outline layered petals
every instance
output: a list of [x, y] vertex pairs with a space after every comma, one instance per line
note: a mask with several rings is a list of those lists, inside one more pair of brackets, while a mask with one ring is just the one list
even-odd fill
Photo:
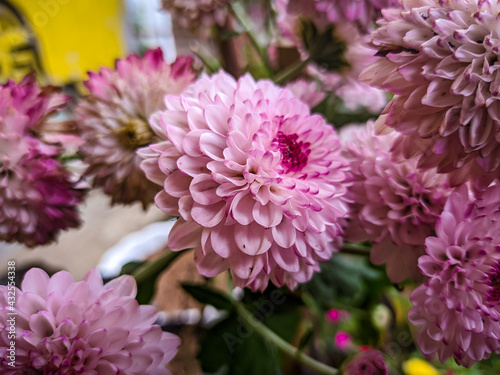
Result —
[[237, 285], [265, 289], [269, 280], [279, 286], [286, 284], [291, 287], [306, 281], [319, 269], [318, 263], [327, 260], [340, 244], [342, 233], [339, 222], [347, 214], [347, 206], [344, 200], [347, 163], [340, 155], [340, 143], [333, 129], [319, 115], [311, 115], [308, 106], [296, 98], [290, 90], [280, 88], [269, 81], [254, 81], [248, 74], [236, 81], [226, 73], [221, 72], [210, 77], [204, 76], [180, 96], [185, 119], [173, 120], [170, 109], [154, 116], [169, 126], [178, 127], [185, 136], [180, 140], [171, 132], [160, 131], [159, 137], [168, 139], [168, 146], [160, 148], [153, 145], [148, 150], [140, 153], [146, 158], [142, 165], [149, 176], [158, 170], [149, 156], [153, 150], [158, 163], [172, 165], [170, 161], [177, 156], [176, 169], [159, 168], [164, 172], [163, 191], [157, 196], [157, 204], [164, 211], [173, 212], [175, 201], [181, 219], [175, 224], [168, 244], [174, 249], [196, 247], [195, 260], [201, 274], [211, 277], [229, 268]]
[[101, 188], [112, 197], [112, 203], [130, 204], [139, 201], [145, 207], [152, 203], [158, 190], [157, 186], [146, 178], [139, 166], [142, 159], [135, 154], [138, 149], [160, 140], [150, 127], [161, 126], [153, 121], [150, 125], [148, 121], [151, 114], [165, 107], [164, 97], [169, 94], [178, 94], [194, 81], [196, 74], [192, 65], [194, 60], [190, 57], [181, 56], [171, 65], [164, 60], [161, 49], [149, 50], [142, 59], [134, 55], [116, 62], [115, 71], [105, 67], [98, 73], [89, 73], [89, 78], [85, 83], [90, 93], [78, 106], [75, 110], [78, 116], [78, 127], [85, 141], [79, 149], [87, 166], [85, 175], [93, 179], [93, 186]]
[[[160, 326], [154, 324], [157, 314], [156, 308], [149, 306], [140, 306], [135, 298], [137, 287], [132, 276], [122, 276], [104, 285], [101, 277], [96, 269], [91, 270], [82, 281], [76, 282], [68, 272], [62, 271], [50, 277], [42, 270], [34, 268], [26, 273], [20, 289], [0, 285], [0, 369], [2, 374], [11, 375], [23, 373], [64, 374], [164, 374], [171, 374], [165, 367], [175, 354], [180, 343], [179, 337], [161, 330]], [[9, 359], [9, 347], [15, 339], [15, 360]], [[12, 299], [12, 290], [15, 290], [15, 304]]]
[[422, 352], [429, 359], [438, 359], [444, 362], [452, 356], [458, 364], [469, 367], [476, 362], [489, 358], [491, 354], [500, 352], [500, 299], [499, 276], [500, 254], [499, 185], [494, 185], [473, 198], [465, 185], [450, 195], [443, 212], [437, 221], [436, 236], [427, 237], [425, 244], [427, 253], [419, 258], [419, 268], [427, 280], [424, 284], [415, 289], [410, 298], [413, 304], [408, 316], [410, 322], [417, 326], [416, 341]]

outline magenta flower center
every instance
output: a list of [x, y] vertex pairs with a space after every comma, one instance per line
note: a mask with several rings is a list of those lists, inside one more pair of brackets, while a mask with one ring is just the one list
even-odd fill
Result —
[[490, 290], [488, 294], [488, 301], [492, 303], [496, 303], [500, 302], [500, 262], [497, 262], [495, 266], [492, 269], [492, 270], [489, 275], [489, 285], [491, 289]]
[[281, 152], [281, 164], [283, 167], [285, 173], [301, 171], [307, 163], [309, 154], [312, 151], [309, 149], [310, 143], [301, 141], [297, 142], [298, 138], [299, 138], [297, 134], [293, 134], [287, 135], [280, 131], [279, 131], [273, 140], [271, 145]]

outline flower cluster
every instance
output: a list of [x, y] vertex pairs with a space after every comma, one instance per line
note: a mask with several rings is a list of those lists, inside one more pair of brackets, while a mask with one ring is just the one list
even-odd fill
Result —
[[[152, 374], [171, 374], [164, 366], [174, 357], [181, 340], [176, 336], [162, 331], [160, 326], [154, 324], [157, 314], [156, 308], [152, 306], [140, 306], [135, 298], [137, 287], [132, 276], [122, 276], [104, 285], [97, 269], [91, 270], [82, 281], [76, 283], [68, 272], [62, 271], [50, 277], [42, 270], [33, 267], [25, 276], [20, 290], [16, 288], [15, 293], [17, 299], [14, 311], [10, 310], [8, 286], [0, 286], [0, 373], [7, 375], [35, 373], [46, 374]], [[11, 340], [9, 337], [9, 313], [15, 313], [16, 325], [16, 358], [13, 366], [6, 357]]]
[[28, 76], [19, 84], [10, 81], [0, 87], [0, 241], [23, 243], [31, 247], [53, 241], [60, 230], [78, 226], [80, 223], [77, 206], [82, 201], [84, 190], [77, 188], [69, 173], [65, 170], [59, 159], [63, 151], [60, 145], [47, 143], [43, 139], [43, 134], [51, 115], [65, 107], [70, 98], [57, 92], [54, 88], [48, 87], [43, 89], [39, 87], [32, 76]]
[[221, 72], [211, 77], [204, 76], [179, 96], [166, 97], [167, 110], [154, 115], [151, 121], [154, 129], [163, 141], [139, 152], [145, 159], [142, 165], [149, 178], [165, 188], [156, 196], [156, 203], [166, 214], [181, 216], [173, 228], [167, 245], [174, 250], [195, 248], [195, 259], [200, 274], [210, 277], [230, 268], [236, 285], [265, 290], [269, 280], [280, 287], [285, 284], [292, 288], [310, 279], [313, 272], [319, 270], [319, 262], [328, 260], [340, 244], [342, 232], [338, 221], [348, 213], [344, 199], [346, 189], [344, 182], [347, 163], [340, 155], [340, 143], [333, 129], [318, 115], [311, 115], [309, 108], [295, 97], [291, 91], [280, 88], [266, 80], [255, 82], [248, 74], [236, 81], [226, 73]]
[[392, 154], [390, 150], [398, 135], [394, 132], [382, 135], [375, 135], [373, 122], [364, 127], [349, 131], [349, 138], [345, 143], [344, 155], [350, 162], [350, 177], [352, 184], [349, 189], [348, 196], [352, 202], [350, 217], [351, 221], [345, 237], [354, 242], [369, 240], [374, 242], [371, 252], [371, 259], [374, 264], [387, 264], [386, 271], [392, 282], [400, 282], [410, 277], [416, 280], [422, 278], [416, 264], [418, 257], [424, 254], [424, 244], [426, 237], [433, 234], [436, 221], [442, 210], [450, 191], [445, 177], [436, 173], [435, 169], [418, 170], [416, 159], [408, 159]]
[[436, 226], [436, 235], [426, 238], [426, 255], [419, 258], [419, 269], [429, 279], [411, 294], [413, 305], [408, 315], [410, 322], [417, 326], [417, 343], [421, 351], [430, 359], [438, 358], [443, 362], [452, 356], [459, 364], [469, 367], [475, 362], [488, 358], [491, 353], [500, 353], [500, 266], [500, 185], [493, 185], [476, 197], [472, 197], [466, 186], [462, 186], [450, 196]]
[[498, 101], [500, 78], [498, 67], [499, 25], [498, 12], [500, 4], [495, 0], [488, 1], [466, 0], [441, 1], [427, 0], [402, 1], [403, 9], [386, 10], [381, 25], [373, 34], [373, 44], [384, 57], [378, 60], [362, 74], [363, 80], [396, 94], [378, 121], [379, 126], [390, 126], [405, 136], [395, 150], [407, 156], [419, 155], [421, 167], [437, 167], [440, 173], [449, 173], [453, 185], [459, 185], [469, 179], [482, 189], [500, 175], [500, 149], [497, 135], [500, 121], [500, 115]]
[[143, 58], [132, 55], [125, 59], [116, 61], [116, 69], [102, 68], [99, 73], [89, 73], [89, 78], [85, 83], [90, 93], [76, 108], [76, 112], [79, 117], [78, 126], [85, 142], [80, 149], [84, 161], [88, 166], [85, 175], [93, 177], [93, 186], [103, 188], [104, 192], [112, 197], [112, 203], [132, 203], [140, 200], [144, 207], [153, 202], [158, 189], [155, 184], [146, 179], [139, 166], [140, 160], [135, 151], [157, 140], [148, 122], [149, 116], [156, 111], [164, 108], [163, 98], [167, 94], [180, 94], [196, 77], [192, 58], [181, 56], [172, 65], [166, 62], [160, 49], [147, 51]]

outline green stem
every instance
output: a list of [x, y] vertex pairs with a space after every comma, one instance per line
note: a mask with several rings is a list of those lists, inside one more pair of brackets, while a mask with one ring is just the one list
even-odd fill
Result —
[[344, 243], [340, 251], [340, 253], [349, 254], [351, 255], [370, 256], [371, 248], [361, 244], [351, 243], [345, 242], [347, 243]]
[[328, 375], [338, 375], [339, 371], [336, 369], [326, 365], [310, 357], [297, 348], [291, 345], [254, 317], [254, 315], [249, 312], [241, 302], [236, 300], [231, 295], [230, 297], [237, 312], [244, 322], [265, 340], [275, 345], [276, 347], [289, 356], [297, 360], [305, 365], [321, 374]]
[[299, 75], [302, 70], [306, 67], [310, 60], [309, 58], [305, 60], [299, 60], [288, 68], [282, 72], [281, 72], [273, 79], [275, 83], [279, 84], [283, 84]]
[[270, 67], [267, 53], [266, 49], [261, 46], [256, 37], [253, 31], [255, 27], [252, 23], [250, 17], [246, 11], [245, 7], [239, 2], [232, 2], [230, 6], [232, 13], [243, 28], [245, 32], [249, 37], [251, 43], [261, 59], [261, 60], [270, 76], [272, 72], [272, 68]]
[[138, 285], [152, 277], [160, 273], [169, 266], [181, 255], [188, 250], [182, 250], [180, 251], [169, 251], [163, 254], [158, 258], [152, 261], [145, 264], [137, 269], [132, 275], [135, 279]]

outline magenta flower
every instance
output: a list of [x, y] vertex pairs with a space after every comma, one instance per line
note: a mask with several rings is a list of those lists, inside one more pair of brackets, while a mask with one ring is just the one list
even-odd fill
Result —
[[340, 321], [340, 317], [341, 313], [340, 310], [336, 309], [329, 309], [325, 315], [326, 320], [332, 323], [336, 323]]
[[378, 60], [362, 74], [363, 80], [396, 94], [377, 122], [382, 126], [386, 125], [405, 135], [404, 139], [395, 150], [408, 157], [415, 155], [420, 157], [419, 165], [424, 168], [437, 167], [440, 173], [449, 173], [453, 184], [458, 186], [469, 179], [483, 188], [500, 175], [500, 149], [497, 135], [500, 125], [500, 108], [498, 100], [500, 82], [498, 52], [500, 37], [498, 26], [498, 10], [497, 1], [441, 0], [411, 0], [403, 2], [404, 10], [396, 9], [385, 11], [381, 26], [373, 35], [373, 44], [384, 57]]
[[61, 230], [73, 227], [77, 227], [80, 223], [77, 206], [82, 201], [84, 190], [76, 189], [70, 175], [64, 168], [58, 159], [64, 150], [56, 144], [50, 144], [43, 141], [44, 130], [48, 123], [50, 116], [64, 107], [70, 99], [51, 88], [40, 89], [32, 76], [28, 76], [19, 84], [10, 81], [0, 87], [0, 241], [23, 243], [31, 247], [53, 241]]
[[[7, 375], [34, 373], [47, 374], [93, 374], [97, 375], [116, 374], [171, 374], [164, 366], [175, 356], [181, 340], [176, 336], [162, 331], [160, 326], [154, 324], [158, 312], [152, 305], [140, 306], [135, 298], [137, 287], [132, 276], [122, 276], [104, 285], [101, 277], [96, 269], [91, 270], [82, 281], [76, 283], [68, 272], [62, 271], [50, 277], [42, 270], [33, 267], [25, 276], [20, 289], [15, 288], [16, 303], [13, 309], [9, 297], [9, 287], [0, 285], [0, 373]], [[11, 340], [15, 342], [15, 361], [8, 359]], [[12, 316], [15, 316], [15, 341], [10, 337]]]
[[344, 154], [350, 162], [352, 184], [348, 196], [353, 203], [350, 216], [351, 221], [346, 232], [346, 239], [356, 242], [367, 240], [373, 241], [371, 261], [376, 264], [386, 264], [386, 271], [392, 282], [400, 282], [410, 277], [416, 280], [422, 278], [417, 266], [417, 258], [424, 254], [424, 246], [425, 238], [433, 234], [436, 221], [443, 208], [450, 190], [444, 176], [436, 173], [435, 169], [418, 170], [416, 159], [405, 159], [390, 152], [392, 145], [399, 138], [396, 132], [383, 135], [376, 135], [373, 128], [373, 123], [368, 123], [367, 126], [351, 131], [349, 140], [345, 142], [346, 146]]
[[500, 302], [499, 278], [500, 274], [500, 184], [489, 188], [476, 199], [471, 199], [467, 187], [463, 186], [451, 195], [437, 223], [436, 236], [428, 237], [425, 242], [427, 255], [422, 256], [419, 260], [419, 269], [428, 279], [425, 283], [414, 290], [410, 297], [413, 304], [408, 316], [410, 322], [417, 326], [416, 341], [423, 354], [429, 359], [439, 358], [443, 363], [452, 356], [457, 363], [467, 367], [478, 361], [489, 358], [491, 353], [500, 353]]
[[343, 375], [387, 375], [388, 373], [387, 367], [380, 351], [372, 349], [368, 349], [362, 351], [355, 355], [349, 363], [343, 367]]
[[75, 108], [79, 118], [79, 127], [85, 142], [80, 149], [84, 162], [88, 165], [86, 176], [93, 176], [93, 186], [103, 188], [104, 192], [112, 197], [112, 203], [124, 203], [128, 204], [139, 201], [146, 207], [153, 201], [158, 188], [155, 184], [146, 179], [139, 165], [141, 160], [136, 154], [136, 150], [158, 140], [148, 123], [149, 115], [165, 107], [163, 102], [165, 94], [178, 94], [194, 81], [196, 74], [192, 67], [193, 59], [189, 57], [180, 57], [171, 65], [164, 61], [161, 49], [149, 50], [142, 59], [134, 55], [116, 62], [116, 69], [102, 68], [99, 73], [89, 73], [89, 79], [84, 83], [91, 94]]
[[211, 77], [204, 76], [180, 96], [167, 96], [167, 110], [154, 115], [151, 120], [155, 130], [164, 141], [140, 152], [145, 159], [142, 165], [149, 178], [165, 187], [156, 197], [157, 206], [169, 215], [180, 215], [170, 234], [168, 245], [173, 250], [195, 248], [195, 259], [199, 272], [209, 278], [230, 269], [236, 285], [264, 290], [270, 280], [278, 286], [287, 285], [292, 288], [310, 279], [313, 273], [320, 270], [318, 263], [328, 260], [340, 244], [342, 232], [338, 221], [348, 213], [344, 202], [346, 161], [340, 155], [341, 146], [333, 128], [319, 115], [311, 115], [308, 107], [287, 90], [265, 80], [256, 82], [248, 74], [236, 81], [226, 73], [221, 72]]
[[331, 309], [327, 311], [325, 315], [325, 319], [329, 322], [335, 324], [340, 322], [341, 321], [349, 319], [349, 312], [345, 310]]
[[350, 334], [344, 331], [338, 331], [335, 336], [334, 338], [335, 346], [339, 349], [343, 351], [347, 350], [352, 344], [352, 338]]

